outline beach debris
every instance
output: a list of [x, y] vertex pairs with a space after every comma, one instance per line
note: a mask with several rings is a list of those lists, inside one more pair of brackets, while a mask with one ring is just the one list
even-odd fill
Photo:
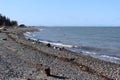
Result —
[[16, 51], [16, 49], [11, 47], [12, 46], [6, 46], [4, 47], [14, 52]]
[[53, 49], [57, 49], [61, 51], [65, 49], [64, 47], [60, 47], [54, 46]]
[[53, 45], [53, 49], [56, 49], [55, 45], [54, 47]]
[[2, 27], [0, 27], [0, 30], [2, 30], [6, 27], [4, 26]]
[[32, 44], [35, 44], [35, 42], [32, 42]]
[[85, 71], [89, 71], [89, 67], [85, 66], [83, 66], [82, 65], [81, 70]]
[[54, 46], [53, 49], [58, 49], [60, 47]]
[[50, 76], [50, 68], [48, 67], [46, 68], [45, 69], [45, 74], [48, 76]]
[[47, 76], [51, 76], [50, 73], [50, 67], [49, 67], [46, 65], [41, 64], [37, 64], [35, 65], [36, 69], [37, 72], [41, 72], [45, 74]]
[[1, 39], [6, 41], [8, 39], [6, 38]]
[[45, 46], [50, 47], [51, 47], [51, 44], [49, 43]]
[[2, 30], [7, 31], [7, 29], [5, 28]]
[[61, 51], [65, 49], [64, 47], [63, 47], [58, 49]]
[[31, 80], [29, 77], [27, 80]]
[[29, 37], [28, 40], [31, 40]]
[[75, 58], [71, 58], [68, 60], [73, 61], [75, 60]]
[[42, 65], [44, 64], [36, 64], [36, 70], [38, 71], [42, 70], [44, 66]]

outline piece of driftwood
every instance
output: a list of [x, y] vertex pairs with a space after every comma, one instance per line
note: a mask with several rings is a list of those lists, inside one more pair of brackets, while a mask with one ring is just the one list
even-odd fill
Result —
[[49, 67], [45, 69], [45, 74], [48, 76], [50, 76], [50, 68]]

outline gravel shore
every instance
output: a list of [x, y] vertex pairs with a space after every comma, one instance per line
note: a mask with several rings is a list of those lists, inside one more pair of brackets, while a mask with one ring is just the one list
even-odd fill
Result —
[[[28, 39], [25, 39], [24, 35], [23, 37], [23, 32], [36, 31], [38, 30], [34, 28], [17, 28], [15, 29], [7, 29], [7, 31], [1, 31], [0, 36], [0, 80], [120, 80], [120, 64], [113, 63], [93, 58], [89, 56], [85, 56], [81, 54], [78, 54], [64, 49], [58, 50], [60, 49], [55, 49], [52, 47], [47, 47], [46, 44], [32, 40]], [[46, 68], [50, 68], [50, 76], [47, 76], [45, 70]]]

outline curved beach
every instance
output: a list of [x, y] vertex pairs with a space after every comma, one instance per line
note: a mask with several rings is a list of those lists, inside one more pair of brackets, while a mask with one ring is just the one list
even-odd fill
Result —
[[[33, 31], [37, 31], [37, 29], [33, 28], [18, 28], [14, 29], [7, 29], [7, 31], [2, 31], [0, 34], [0, 72], [0, 79], [3, 80], [10, 80], [8, 79], [15, 80], [119, 80], [120, 78], [120, 64], [109, 62], [101, 60], [80, 54], [75, 53], [67, 50], [65, 49], [54, 49], [53, 47], [49, 47], [44, 44], [40, 42], [35, 41], [30, 39], [26, 39], [23, 35], [23, 33]], [[48, 77], [45, 71], [46, 67], [50, 69], [50, 74]]]

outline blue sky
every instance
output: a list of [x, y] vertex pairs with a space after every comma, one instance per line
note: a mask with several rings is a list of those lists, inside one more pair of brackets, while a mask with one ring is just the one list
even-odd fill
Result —
[[17, 20], [19, 24], [23, 23], [27, 25], [44, 26], [120, 26], [120, 0], [0, 0], [0, 14], [1, 12], [4, 16], [5, 15], [14, 20]]

